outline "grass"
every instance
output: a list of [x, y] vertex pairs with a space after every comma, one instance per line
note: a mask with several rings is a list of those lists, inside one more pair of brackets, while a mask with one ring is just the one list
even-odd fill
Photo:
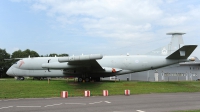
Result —
[[119, 82], [114, 82], [110, 81], [104, 82], [79, 83], [71, 81], [67, 82], [66, 80], [54, 80], [56, 79], [51, 80], [49, 84], [47, 80], [43, 80], [39, 81], [35, 80], [29, 80], [19, 81], [12, 79], [13, 80], [9, 79], [5, 80], [0, 80], [0, 99], [9, 98], [31, 98], [52, 97], [60, 97], [60, 92], [63, 91], [68, 91], [70, 97], [71, 96], [83, 96], [84, 94], [84, 90], [90, 90], [91, 94], [91, 96], [97, 96], [102, 95], [102, 90], [107, 90], [109, 91], [109, 95], [120, 95], [124, 94], [124, 90], [128, 88], [131, 92], [131, 94], [139, 94], [160, 93], [165, 93], [186, 92], [200, 92], [200, 82], [196, 81], [190, 82], [131, 82], [127, 82], [123, 81]]

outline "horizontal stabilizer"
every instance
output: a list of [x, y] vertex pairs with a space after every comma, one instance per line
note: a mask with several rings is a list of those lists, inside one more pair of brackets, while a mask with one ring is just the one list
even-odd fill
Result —
[[177, 50], [166, 58], [167, 59], [187, 59], [195, 49], [197, 46], [198, 45], [186, 45], [182, 46], [180, 49]]

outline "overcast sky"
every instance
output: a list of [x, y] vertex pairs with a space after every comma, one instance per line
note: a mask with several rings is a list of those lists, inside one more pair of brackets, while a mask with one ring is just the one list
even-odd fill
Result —
[[[130, 54], [143, 54], [160, 47], [166, 45], [170, 42], [171, 36], [165, 34], [168, 32], [177, 31], [186, 33], [183, 37], [185, 44], [200, 44], [200, 0], [0, 0], [0, 48], [5, 49], [9, 53], [19, 49], [23, 50], [28, 49], [34, 50], [41, 55], [44, 55], [52, 53], [67, 53], [71, 55], [92, 54], [117, 55], [129, 53]], [[192, 55], [200, 57], [200, 48], [197, 48]]]

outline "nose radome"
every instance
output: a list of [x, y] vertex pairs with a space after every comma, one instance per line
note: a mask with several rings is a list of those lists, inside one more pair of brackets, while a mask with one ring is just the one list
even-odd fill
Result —
[[9, 68], [6, 73], [7, 75], [12, 76], [13, 75], [12, 68]]

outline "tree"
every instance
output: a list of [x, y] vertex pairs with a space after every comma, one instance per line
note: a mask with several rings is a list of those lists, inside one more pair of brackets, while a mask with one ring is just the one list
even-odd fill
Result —
[[48, 54], [50, 55], [46, 57], [56, 57], [54, 56], [61, 57], [65, 57], [70, 55], [64, 53], [62, 54], [50, 53], [52, 54]]
[[65, 57], [70, 55], [64, 53], [63, 54], [59, 54], [59, 57]]
[[9, 59], [10, 58], [10, 54], [5, 51], [7, 50], [3, 49], [0, 48], [0, 78], [5, 77], [7, 77], [6, 72], [12, 64], [13, 61], [12, 60], [8, 61], [4, 60], [6, 59]]
[[29, 50], [31, 49], [27, 49], [23, 51], [19, 50], [12, 53], [12, 58], [26, 58], [30, 56], [31, 57], [39, 57], [39, 54], [35, 51]]
[[51, 53], [50, 55], [49, 53], [49, 57], [54, 57], [59, 55], [55, 53]]

